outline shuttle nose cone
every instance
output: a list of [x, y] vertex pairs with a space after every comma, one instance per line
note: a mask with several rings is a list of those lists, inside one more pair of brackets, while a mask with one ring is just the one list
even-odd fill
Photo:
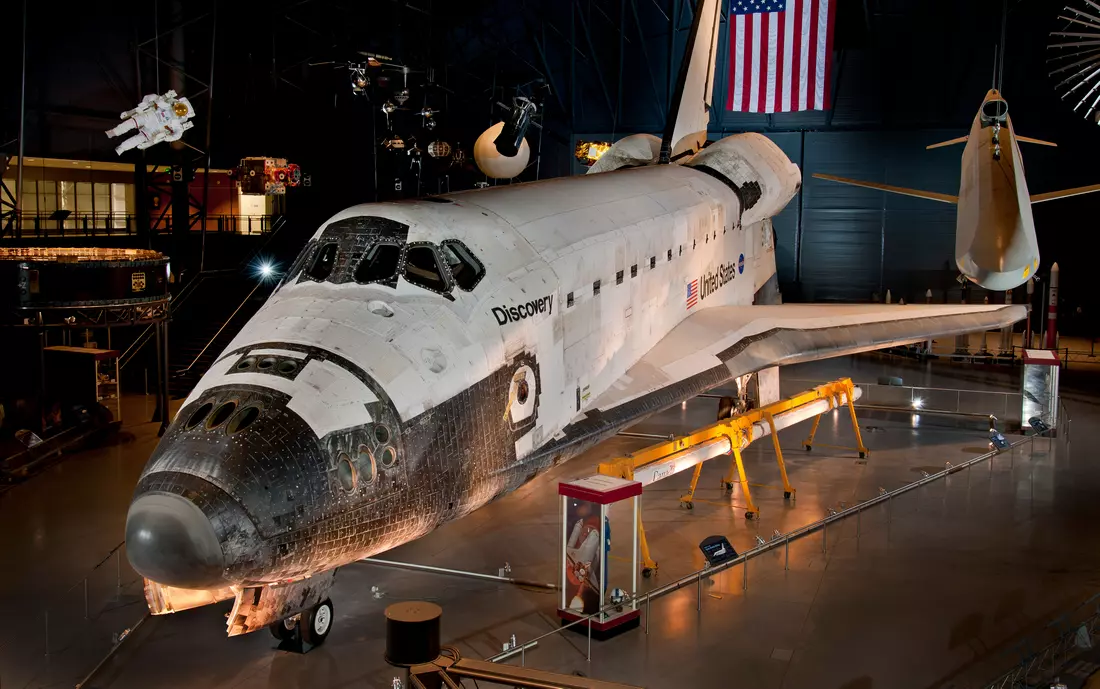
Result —
[[225, 585], [221, 577], [226, 564], [219, 541], [212, 525], [203, 512], [191, 501], [177, 495], [165, 493], [149, 493], [139, 497], [130, 505], [126, 526], [126, 547], [129, 560], [136, 571], [147, 578], [168, 586], [193, 589], [214, 588]]

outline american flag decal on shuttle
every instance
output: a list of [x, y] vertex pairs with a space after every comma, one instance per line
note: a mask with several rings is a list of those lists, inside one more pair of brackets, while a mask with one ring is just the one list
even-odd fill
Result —
[[690, 309], [695, 306], [698, 300], [699, 293], [698, 288], [699, 283], [698, 278], [689, 282], [686, 289], [686, 308]]

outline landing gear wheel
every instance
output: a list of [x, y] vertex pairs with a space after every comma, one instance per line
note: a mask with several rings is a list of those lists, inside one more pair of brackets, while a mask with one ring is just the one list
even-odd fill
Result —
[[300, 630], [304, 641], [314, 646], [318, 646], [324, 643], [331, 629], [334, 618], [332, 600], [326, 599], [306, 613], [303, 613], [300, 622]]
[[746, 520], [752, 520], [756, 517], [756, 513], [751, 511], [746, 511], [745, 516]]
[[804, 447], [805, 451], [810, 452], [812, 451], [812, 446], [810, 445], [804, 445]]
[[863, 459], [866, 458], [866, 453], [864, 452], [859, 452], [859, 458]]
[[732, 482], [722, 481], [722, 486], [726, 492], [732, 492], [733, 487], [733, 483]]
[[646, 567], [642, 569], [642, 574], [643, 578], [651, 578], [654, 568]]
[[688, 510], [692, 510], [693, 508], [693, 503], [689, 501], [681, 501], [681, 506]]
[[298, 621], [294, 616], [286, 619], [277, 621], [268, 626], [273, 637], [281, 642], [290, 640], [293, 638]]
[[784, 491], [783, 496], [784, 499], [790, 499], [792, 495], [792, 491]]

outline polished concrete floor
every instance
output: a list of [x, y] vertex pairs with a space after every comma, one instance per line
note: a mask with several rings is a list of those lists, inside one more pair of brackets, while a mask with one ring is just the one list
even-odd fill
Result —
[[[558, 633], [523, 658], [528, 665], [651, 687], [718, 686], [844, 689], [962, 687], [995, 675], [1017, 660], [1022, 642], [1041, 638], [1046, 624], [1100, 590], [1100, 505], [1095, 454], [1100, 397], [1076, 390], [1068, 373], [1065, 401], [1073, 419], [1072, 444], [1041, 442], [903, 495], [889, 509], [875, 508], [854, 520], [831, 527], [825, 544], [819, 534], [792, 543], [787, 571], [782, 549], [751, 561], [747, 577], [739, 567], [718, 575], [700, 591], [693, 585], [654, 601], [644, 628], [592, 646], [590, 661], [584, 635]], [[140, 583], [125, 563], [110, 558], [87, 575], [120, 542], [130, 492], [157, 437], [141, 398], [128, 401], [125, 434], [111, 447], [80, 453], [0, 497], [0, 529], [5, 563], [0, 576], [0, 687], [72, 686], [110, 647], [110, 637], [141, 617]], [[99, 687], [389, 687], [394, 673], [384, 662], [384, 606], [403, 599], [428, 599], [443, 605], [443, 639], [473, 658], [492, 656], [513, 633], [520, 642], [556, 629], [556, 594], [483, 581], [361, 564], [341, 570], [333, 596], [337, 620], [326, 645], [302, 657], [277, 651], [268, 633], [225, 639], [227, 603], [150, 620], [137, 631], [93, 684]], [[771, 444], [757, 442], [745, 455], [761, 517], [745, 521], [740, 492], [723, 493], [718, 484], [726, 464], [718, 459], [705, 465], [695, 510], [678, 506], [691, 474], [683, 473], [654, 485], [643, 497], [645, 526], [660, 570], [642, 586], [656, 586], [696, 570], [703, 564], [697, 543], [710, 534], [725, 534], [739, 551], [753, 547], [756, 536], [789, 531], [886, 489], [895, 488], [984, 451], [985, 423], [966, 419], [866, 411], [859, 418], [871, 455], [864, 463], [853, 451], [820, 447], [810, 454], [798, 448], [808, 423], [780, 433], [796, 500], [784, 503]], [[387, 554], [389, 559], [489, 573], [509, 562], [513, 576], [552, 583], [558, 575], [557, 481], [591, 474], [597, 462], [645, 445], [646, 441], [617, 437], [472, 515]], [[926, 366], [873, 355], [784, 368], [785, 391], [802, 387], [795, 379], [824, 381], [848, 374], [859, 383], [899, 374], [908, 385], [1016, 391], [1016, 383], [1001, 372], [968, 366]], [[650, 419], [635, 429], [660, 433], [685, 431], [714, 421], [715, 400], [699, 399]], [[852, 429], [845, 414], [823, 419], [818, 442], [852, 446]], [[612, 513], [614, 556], [629, 557], [629, 527], [623, 515]], [[610, 585], [629, 587], [629, 565], [613, 556]], [[84, 579], [88, 576], [88, 620], [84, 620]]]

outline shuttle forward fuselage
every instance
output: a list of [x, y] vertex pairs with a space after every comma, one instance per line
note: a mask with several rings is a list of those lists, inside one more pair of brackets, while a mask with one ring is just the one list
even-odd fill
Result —
[[717, 142], [704, 154], [725, 160], [736, 182], [712, 168], [665, 165], [535, 183], [495, 188], [418, 201], [355, 206], [332, 217], [309, 242], [276, 291], [216, 361], [185, 402], [140, 478], [127, 523], [128, 554], [137, 571], [159, 584], [190, 589], [220, 589], [284, 582], [334, 568], [412, 540], [514, 489], [582, 448], [559, 442], [563, 431], [690, 313], [713, 306], [750, 304], [776, 273], [770, 219], [798, 190], [799, 171], [770, 141], [758, 135], [740, 135]]

